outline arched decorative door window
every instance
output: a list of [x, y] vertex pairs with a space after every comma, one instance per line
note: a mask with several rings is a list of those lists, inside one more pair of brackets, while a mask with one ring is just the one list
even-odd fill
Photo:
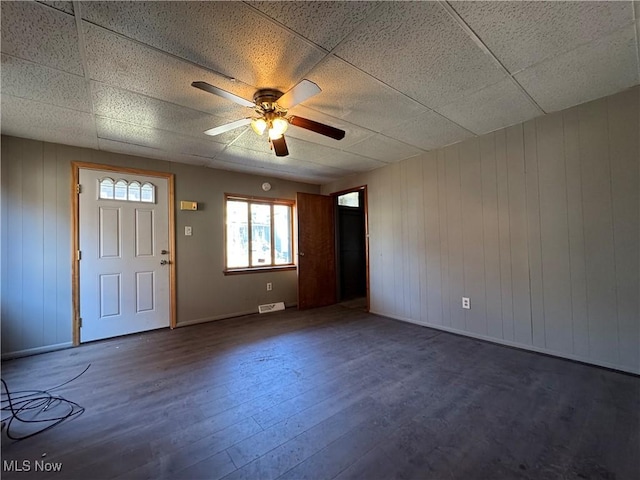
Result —
[[155, 203], [155, 186], [148, 182], [142, 184], [138, 181], [127, 182], [126, 180], [122, 179], [115, 181], [112, 178], [106, 177], [99, 180], [98, 191], [98, 195], [99, 199], [126, 201], [149, 203]]
[[99, 185], [99, 199], [114, 199], [114, 180], [108, 177], [100, 180]]

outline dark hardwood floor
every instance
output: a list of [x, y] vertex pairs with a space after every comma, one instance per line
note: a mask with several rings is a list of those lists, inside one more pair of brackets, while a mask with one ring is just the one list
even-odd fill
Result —
[[[353, 308], [335, 306], [304, 312], [293, 310], [226, 320], [169, 331], [164, 329], [2, 363], [2, 376], [11, 390], [44, 389], [72, 378], [90, 363], [87, 373], [55, 392], [87, 408], [83, 415], [36, 436], [16, 443], [2, 436], [3, 479], [55, 478], [298, 479], [379, 479], [404, 478], [433, 479], [640, 479], [640, 381], [639, 377], [492, 344], [375, 316]], [[35, 472], [36, 461], [62, 465], [60, 472]], [[8, 471], [28, 460], [29, 472]]]

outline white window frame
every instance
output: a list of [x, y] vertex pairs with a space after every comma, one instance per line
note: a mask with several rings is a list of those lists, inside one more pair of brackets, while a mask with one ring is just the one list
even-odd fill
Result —
[[[297, 268], [295, 264], [294, 220], [295, 208], [295, 201], [291, 199], [283, 199], [249, 196], [245, 195], [225, 193], [224, 204], [224, 273], [227, 275], [233, 274], [254, 273], [270, 271], [292, 270]], [[227, 267], [228, 257], [227, 253], [228, 247], [227, 240], [227, 203], [230, 201], [246, 202], [248, 204], [247, 215], [249, 255], [248, 266], [244, 267]], [[271, 226], [270, 230], [271, 234], [271, 264], [263, 266], [251, 266], [252, 262], [252, 245], [251, 211], [250, 204], [267, 205], [271, 205]], [[273, 208], [276, 204], [290, 207], [289, 236], [290, 242], [291, 262], [286, 264], [274, 264], [274, 243], [275, 234]]]

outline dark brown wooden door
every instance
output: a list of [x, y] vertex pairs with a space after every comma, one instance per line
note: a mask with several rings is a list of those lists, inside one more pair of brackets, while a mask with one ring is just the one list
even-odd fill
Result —
[[298, 252], [298, 309], [306, 309], [329, 305], [336, 303], [336, 266], [335, 262], [334, 201], [333, 197], [304, 193], [297, 193]]

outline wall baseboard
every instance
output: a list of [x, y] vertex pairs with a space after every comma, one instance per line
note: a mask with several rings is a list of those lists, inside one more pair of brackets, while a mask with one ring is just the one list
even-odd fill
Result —
[[1, 356], [1, 360], [6, 360], [28, 356], [69, 348], [73, 346], [72, 341], [63, 343], [38, 347], [11, 352], [3, 352]]
[[[189, 320], [181, 322], [182, 321], [178, 321], [176, 328], [184, 327], [197, 324], [226, 319], [239, 317], [256, 314], [259, 314], [257, 306], [255, 309], [244, 311], [237, 312], [215, 316]], [[297, 307], [297, 303], [285, 303], [285, 308]]]
[[582, 356], [553, 351], [542, 348], [501, 339], [456, 329], [446, 326], [419, 321], [378, 311], [370, 310], [370, 313], [397, 320], [464, 336], [502, 345], [542, 354], [606, 368], [636, 375], [640, 375], [640, 368], [636, 369], [629, 367], [596, 360]]

